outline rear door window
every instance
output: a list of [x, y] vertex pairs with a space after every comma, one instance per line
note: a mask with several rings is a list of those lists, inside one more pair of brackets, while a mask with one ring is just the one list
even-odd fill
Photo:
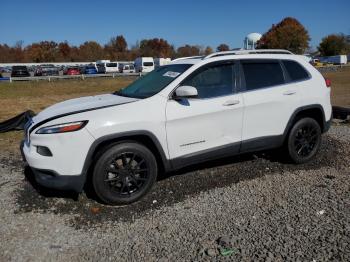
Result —
[[309, 75], [305, 68], [298, 63], [299, 62], [288, 60], [282, 60], [283, 64], [286, 69], [291, 81], [300, 81], [304, 80], [309, 79]]
[[285, 82], [283, 71], [278, 60], [256, 60], [241, 60], [241, 64], [242, 66], [245, 79], [246, 90], [254, 90], [284, 84]]

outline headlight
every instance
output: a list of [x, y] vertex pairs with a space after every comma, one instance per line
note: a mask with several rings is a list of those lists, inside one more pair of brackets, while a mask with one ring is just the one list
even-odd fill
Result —
[[85, 121], [72, 122], [50, 126], [45, 127], [41, 128], [37, 131], [36, 130], [36, 134], [48, 134], [61, 133], [72, 132], [77, 131], [83, 128], [88, 122], [87, 120]]

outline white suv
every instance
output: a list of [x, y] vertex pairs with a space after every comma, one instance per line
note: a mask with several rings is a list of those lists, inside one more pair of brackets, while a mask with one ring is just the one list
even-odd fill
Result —
[[193, 57], [174, 60], [171, 64], [160, 67], [116, 93], [72, 99], [49, 107], [31, 119], [26, 125], [25, 138], [21, 147], [25, 158], [32, 170], [38, 183], [47, 187], [81, 192], [86, 183], [91, 183], [98, 197], [104, 202], [110, 204], [127, 204], [135, 201], [147, 193], [155, 182], [158, 174], [200, 162], [231, 155], [274, 148], [282, 148], [294, 163], [304, 163], [314, 157], [320, 146], [322, 133], [328, 130], [332, 114], [330, 100], [330, 83], [311, 65], [303, 57], [281, 50], [255, 50], [253, 51], [232, 51], [216, 53], [203, 57]]

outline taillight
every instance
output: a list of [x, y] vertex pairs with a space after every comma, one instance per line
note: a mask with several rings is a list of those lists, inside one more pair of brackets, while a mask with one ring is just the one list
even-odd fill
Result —
[[331, 80], [327, 78], [325, 78], [325, 82], [327, 87], [331, 87]]

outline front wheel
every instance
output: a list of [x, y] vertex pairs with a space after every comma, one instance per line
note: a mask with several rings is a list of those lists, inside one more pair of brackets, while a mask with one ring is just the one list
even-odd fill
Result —
[[157, 178], [157, 163], [155, 157], [149, 149], [139, 143], [133, 142], [127, 142], [118, 144], [106, 150], [99, 158], [96, 163], [93, 174], [92, 183], [97, 196], [104, 202], [108, 204], [115, 205], [128, 204], [136, 201], [142, 197], [151, 189]]
[[295, 123], [290, 132], [288, 137], [287, 146], [288, 155], [293, 162], [298, 164], [305, 163], [311, 160], [317, 153], [320, 147], [321, 143], [321, 130], [320, 126], [317, 121], [312, 118], [302, 118]]

